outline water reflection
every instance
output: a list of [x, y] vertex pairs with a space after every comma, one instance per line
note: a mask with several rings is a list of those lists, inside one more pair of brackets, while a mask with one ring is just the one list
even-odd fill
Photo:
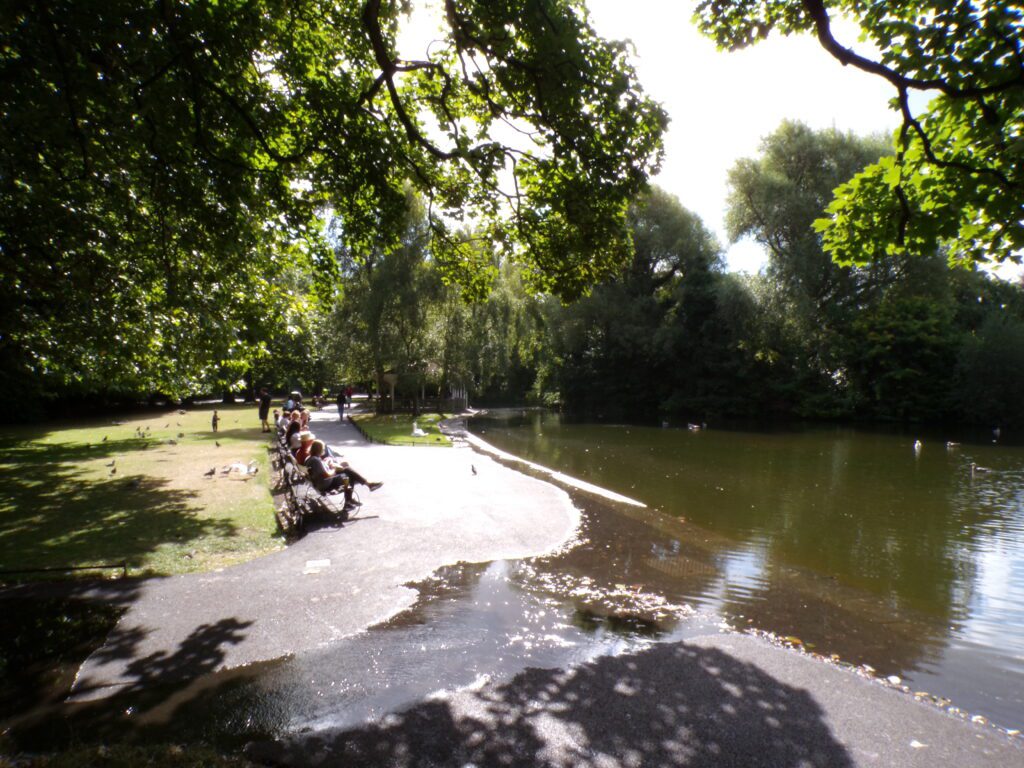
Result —
[[[651, 510], [615, 510], [591, 516], [586, 543], [554, 568], [581, 577], [629, 582], [676, 602], [726, 614], [736, 623], [796, 637], [821, 652], [909, 679], [913, 687], [952, 697], [962, 706], [1013, 726], [1024, 721], [1024, 451], [1019, 447], [967, 442], [949, 449], [938, 436], [925, 435], [917, 450], [914, 435], [833, 427], [781, 432], [702, 431], [562, 423], [556, 415], [536, 413], [478, 420], [470, 426], [499, 448], [646, 502]], [[972, 462], [992, 469], [986, 474], [971, 472]]]

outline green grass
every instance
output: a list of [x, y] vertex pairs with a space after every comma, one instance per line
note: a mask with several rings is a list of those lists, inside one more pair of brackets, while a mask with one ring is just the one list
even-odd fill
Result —
[[[355, 414], [351, 417], [373, 440], [392, 445], [425, 445], [451, 447], [451, 441], [439, 431], [438, 424], [442, 419], [450, 418], [450, 414], [442, 414], [430, 413], [414, 417], [410, 414]], [[427, 433], [425, 437], [412, 437], [414, 420], [420, 429]]]
[[[267, 435], [261, 434], [254, 406], [217, 406], [221, 418], [219, 434], [211, 433], [212, 406], [119, 418], [120, 424], [108, 419], [7, 428], [0, 444], [0, 570], [63, 567], [127, 562], [132, 574], [166, 575], [216, 569], [280, 548], [268, 484]], [[263, 471], [250, 479], [221, 475], [220, 470], [229, 463], [256, 460]], [[42, 578], [44, 573], [0, 577], [6, 580]], [[204, 477], [210, 467], [218, 470], [213, 478]], [[100, 572], [117, 576], [118, 570]]]

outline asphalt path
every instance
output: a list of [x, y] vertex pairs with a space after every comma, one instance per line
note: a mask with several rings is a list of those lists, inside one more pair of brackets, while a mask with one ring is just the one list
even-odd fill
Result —
[[434, 696], [359, 728], [249, 744], [245, 753], [257, 762], [286, 766], [462, 766], [489, 767], [536, 766], [614, 768], [677, 766], [708, 768], [1010, 768], [1024, 765], [1022, 744], [994, 729], [969, 722], [853, 672], [744, 634], [709, 635], [678, 643], [657, 643], [632, 655], [606, 656], [569, 669], [528, 669], [510, 680]]
[[466, 447], [452, 448], [384, 446], [367, 443], [350, 424], [340, 422], [334, 409], [312, 413], [311, 429], [369, 480], [382, 480], [385, 485], [374, 493], [360, 486], [363, 508], [348, 524], [318, 528], [281, 551], [222, 571], [140, 581], [126, 587], [97, 587], [90, 596], [121, 601], [128, 608], [104, 645], [87, 659], [77, 677], [72, 695], [79, 700], [103, 697], [116, 691], [292, 655], [324, 646], [386, 620], [414, 604], [418, 594], [405, 584], [424, 579], [446, 564], [525, 558], [548, 552], [570, 539], [580, 517], [564, 490], [508, 468]]
[[[278, 741], [250, 743], [246, 753], [258, 762], [277, 765], [414, 766], [661, 766], [843, 768], [854, 766], [1024, 768], [1022, 739], [946, 711], [856, 672], [747, 635], [726, 632], [673, 643], [655, 642], [634, 653], [602, 657], [567, 668], [534, 669], [458, 690], [444, 690], [353, 729], [292, 734]], [[316, 530], [278, 553], [221, 572], [139, 581], [94, 592], [93, 597], [115, 600], [128, 608], [105, 644], [84, 663], [75, 685], [74, 697], [90, 699], [257, 662], [327, 648], [412, 606], [418, 595], [405, 584], [429, 577], [442, 565], [532, 557], [560, 547], [573, 537], [580, 516], [561, 487], [524, 474], [469, 447], [450, 449], [369, 445], [331, 410], [315, 414], [312, 429], [343, 454], [364, 476], [386, 483], [376, 494], [362, 489], [365, 506], [361, 517], [341, 527]]]

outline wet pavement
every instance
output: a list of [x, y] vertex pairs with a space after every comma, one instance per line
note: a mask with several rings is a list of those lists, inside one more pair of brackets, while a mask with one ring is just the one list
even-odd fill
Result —
[[[381, 622], [415, 604], [417, 592], [404, 584], [426, 578], [443, 565], [529, 557], [547, 552], [567, 541], [577, 527], [578, 514], [564, 490], [514, 471], [467, 450], [369, 445], [351, 427], [326, 410], [313, 415], [312, 429], [367, 478], [384, 480], [384, 487], [373, 493], [360, 486], [364, 505], [358, 517], [342, 526], [322, 527], [280, 552], [218, 572], [140, 581], [120, 622], [105, 644], [85, 662], [72, 692], [76, 699], [103, 697], [119, 687], [136, 687], [315, 650]], [[99, 587], [90, 596], [103, 597]]]
[[662, 571], [685, 585], [714, 577], [713, 545], [685, 523], [629, 503], [570, 488], [568, 492], [526, 474], [471, 450], [370, 446], [324, 412], [312, 426], [366, 475], [385, 479], [384, 489], [370, 496], [363, 517], [339, 529], [317, 530], [284, 552], [222, 573], [136, 583], [115, 598], [127, 611], [105, 645], [82, 667], [74, 703], [27, 726], [23, 744], [52, 744], [55, 738], [207, 741], [240, 749], [259, 762], [275, 765], [528, 766], [1024, 766], [1022, 741], [867, 675], [730, 629], [721, 617], [657, 586]]

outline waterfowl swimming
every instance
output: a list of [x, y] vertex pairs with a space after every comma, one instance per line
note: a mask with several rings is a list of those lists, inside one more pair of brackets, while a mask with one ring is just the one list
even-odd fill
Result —
[[915, 453], [919, 453], [922, 450], [923, 446], [922, 442], [918, 439], [919, 440], [916, 440], [913, 446]]
[[975, 474], [981, 474], [991, 472], [990, 468], [979, 466], [972, 462], [970, 466], [972, 475]]
[[947, 441], [945, 445], [948, 451], [949, 450], [954, 449], [959, 447], [961, 443], [951, 441]]

